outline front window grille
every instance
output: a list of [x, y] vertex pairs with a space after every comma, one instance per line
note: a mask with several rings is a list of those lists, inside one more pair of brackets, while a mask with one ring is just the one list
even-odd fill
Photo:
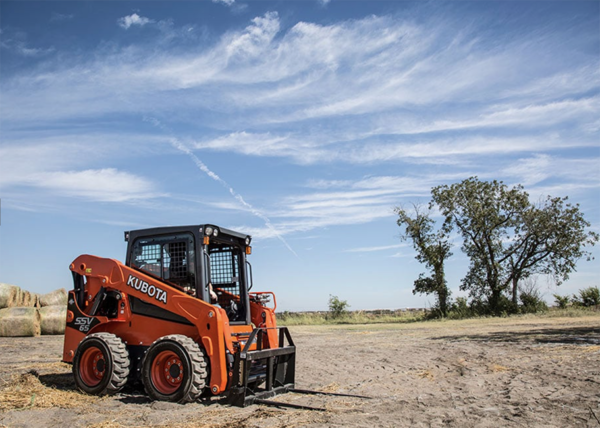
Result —
[[[239, 295], [239, 269], [238, 254], [234, 254], [234, 248], [228, 247], [222, 247], [220, 248], [214, 248], [210, 250], [211, 279], [211, 283], [215, 286], [222, 288], [236, 289], [235, 295]], [[231, 292], [233, 290], [226, 290]]]
[[222, 245], [209, 248], [210, 266], [210, 281], [214, 290], [218, 296], [218, 302], [221, 307], [225, 309], [230, 322], [237, 322], [241, 323], [246, 322], [247, 309], [245, 303], [247, 296], [243, 288], [243, 284], [240, 277], [242, 257], [240, 248], [234, 246]]

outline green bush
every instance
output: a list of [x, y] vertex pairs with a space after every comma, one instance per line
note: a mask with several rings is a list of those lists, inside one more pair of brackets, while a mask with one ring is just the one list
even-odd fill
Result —
[[556, 306], [560, 309], [566, 309], [571, 301], [570, 297], [568, 296], [562, 296], [557, 294], [553, 294], [554, 299], [555, 297], [555, 302]]
[[468, 318], [474, 316], [473, 310], [469, 307], [467, 298], [463, 297], [458, 297], [452, 304], [448, 313], [448, 318], [455, 320]]
[[336, 296], [330, 295], [329, 302], [329, 310], [332, 318], [336, 319], [341, 317], [346, 314], [347, 314], [348, 310], [347, 309], [351, 306], [345, 300], [341, 300]]
[[532, 292], [525, 292], [521, 293], [519, 297], [521, 302], [520, 313], [532, 313], [545, 312], [548, 310], [548, 306], [542, 298], [539, 292], [536, 290]]
[[600, 305], [600, 289], [597, 287], [589, 287], [579, 291], [579, 295], [573, 295], [573, 303], [580, 306], [589, 307], [596, 306]]

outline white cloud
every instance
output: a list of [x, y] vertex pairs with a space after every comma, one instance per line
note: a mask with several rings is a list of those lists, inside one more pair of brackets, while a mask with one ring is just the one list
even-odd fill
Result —
[[154, 21], [148, 18], [139, 16], [136, 12], [131, 15], [119, 18], [117, 22], [118, 22], [119, 26], [125, 29], [129, 29], [132, 26], [136, 25], [141, 27], [150, 23], [153, 23]]
[[220, 3], [224, 4], [228, 6], [232, 6], [235, 2], [235, 0], [212, 0], [213, 3]]
[[247, 10], [248, 6], [246, 3], [242, 3], [238, 2], [235, 0], [212, 0], [213, 3], [222, 4], [230, 8], [230, 9], [234, 14], [238, 14], [243, 12]]
[[[133, 156], [140, 158], [156, 151], [162, 140], [151, 136], [145, 137], [109, 134], [95, 135], [53, 135], [49, 129], [41, 134], [37, 132], [27, 132], [22, 135], [15, 133], [9, 133], [11, 138], [5, 139], [0, 149], [0, 185], [4, 190], [28, 188], [27, 192], [15, 192], [10, 198], [13, 204], [26, 206], [19, 193], [28, 194], [30, 200], [52, 198], [58, 196], [107, 202], [123, 202], [162, 197], [166, 195], [159, 184], [139, 175], [109, 167], [96, 167], [108, 163], [111, 156], [117, 152], [122, 156]], [[145, 143], [144, 147], [137, 146], [141, 141]]]
[[50, 172], [31, 175], [29, 184], [34, 186], [52, 191], [61, 196], [76, 197], [95, 201], [110, 202], [124, 202], [141, 199], [150, 199], [166, 195], [157, 192], [157, 185], [146, 179], [127, 172], [119, 171], [113, 168], [108, 168], [97, 170], [71, 171]]

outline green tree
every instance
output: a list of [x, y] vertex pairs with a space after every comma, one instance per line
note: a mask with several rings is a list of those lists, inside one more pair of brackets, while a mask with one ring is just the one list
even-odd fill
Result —
[[468, 290], [475, 299], [486, 298], [492, 311], [497, 314], [501, 312], [503, 301], [503, 292], [510, 291], [512, 295], [512, 304], [516, 309], [519, 281], [535, 273], [552, 274], [558, 284], [567, 279], [570, 273], [575, 270], [577, 261], [582, 257], [592, 255], [584, 248], [598, 241], [598, 234], [585, 231], [590, 225], [583, 217], [578, 205], [574, 206], [566, 202], [567, 198], [549, 198], [536, 205], [529, 203], [529, 196], [520, 184], [511, 188], [498, 181], [481, 181], [475, 176], [459, 183], [439, 186], [432, 189], [433, 203], [437, 205], [445, 218], [445, 229], [457, 228], [464, 239], [462, 249], [470, 258], [469, 270], [461, 285], [461, 289]]
[[397, 225], [406, 228], [401, 236], [403, 240], [411, 239], [417, 254], [415, 258], [420, 262], [425, 264], [427, 268], [431, 270], [431, 276], [426, 276], [422, 273], [414, 283], [413, 294], [434, 294], [436, 298], [436, 305], [443, 317], [448, 316], [448, 310], [450, 293], [445, 276], [444, 265], [446, 260], [452, 255], [450, 251], [451, 247], [446, 229], [442, 228], [436, 231], [434, 227], [436, 222], [430, 217], [430, 209], [426, 212], [417, 205], [413, 205], [415, 212], [410, 214], [405, 210], [399, 207], [395, 211], [398, 216]]
[[347, 313], [347, 309], [351, 306], [344, 300], [342, 300], [335, 296], [330, 295], [328, 303], [329, 305], [329, 310], [333, 318], [339, 318], [343, 315]]

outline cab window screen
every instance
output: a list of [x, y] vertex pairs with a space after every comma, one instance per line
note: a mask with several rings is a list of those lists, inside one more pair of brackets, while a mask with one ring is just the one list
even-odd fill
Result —
[[234, 253], [232, 248], [228, 247], [223, 248], [212, 249], [210, 253], [211, 273], [211, 281], [213, 285], [217, 285], [221, 287], [232, 288], [237, 288], [237, 283], [239, 282], [238, 261], [238, 254]]
[[195, 284], [194, 278], [195, 274], [194, 259], [194, 241], [191, 235], [184, 234], [164, 237], [156, 237], [144, 239], [139, 239], [133, 244], [132, 264], [138, 268], [160, 278], [174, 283], [183, 287], [193, 287]]

